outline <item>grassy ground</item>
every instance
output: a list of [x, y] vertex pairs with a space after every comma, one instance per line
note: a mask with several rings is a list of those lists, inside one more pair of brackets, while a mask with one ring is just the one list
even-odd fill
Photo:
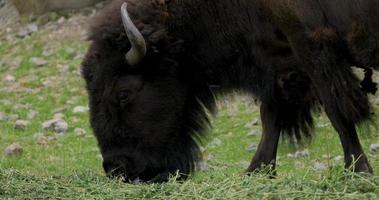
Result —
[[[208, 160], [206, 170], [198, 172], [184, 182], [177, 182], [174, 177], [169, 183], [154, 185], [137, 184], [133, 185], [107, 179], [103, 174], [100, 155], [88, 123], [88, 114], [73, 113], [73, 107], [87, 105], [87, 98], [79, 71], [80, 63], [88, 44], [84, 39], [85, 34], [83, 30], [88, 18], [79, 15], [67, 20], [44, 26], [37, 32], [23, 39], [3, 34], [0, 41], [0, 111], [12, 118], [0, 122], [0, 199], [181, 199], [244, 199], [248, 198], [271, 199], [379, 199], [379, 176], [364, 177], [343, 172], [343, 162], [334, 158], [343, 154], [337, 135], [323, 115], [319, 116], [317, 121], [316, 138], [307, 146], [310, 155], [303, 158], [293, 158], [287, 155], [296, 151], [296, 149], [284, 143], [280, 144], [278, 162], [278, 177], [272, 180], [260, 175], [249, 177], [241, 176], [254, 152], [246, 150], [251, 143], [259, 141], [259, 136], [246, 137], [246, 134], [252, 130], [260, 131], [260, 125], [249, 127], [245, 125], [258, 117], [258, 110], [246, 97], [234, 96], [219, 100], [220, 112], [213, 122], [214, 127], [209, 132], [209, 137], [204, 145], [204, 158]], [[62, 136], [42, 129], [41, 124], [52, 118], [57, 113], [62, 113], [69, 126], [69, 132]], [[369, 151], [370, 144], [379, 142], [377, 131], [368, 135], [363, 129], [360, 136], [365, 149], [374, 168], [375, 174], [379, 174], [379, 156]], [[23, 154], [19, 156], [6, 156], [2, 151], [14, 142], [23, 146]], [[16, 118], [26, 120], [30, 122], [25, 130], [14, 129]], [[33, 57], [44, 59], [48, 63], [38, 67], [33, 61]], [[74, 132], [75, 128], [83, 128], [88, 133], [84, 136], [77, 136]], [[323, 163], [327, 167], [322, 170], [314, 170], [315, 163]], [[29, 111], [37, 111], [38, 115], [32, 119], [28, 119]], [[14, 76], [15, 80], [5, 80], [8, 75]], [[40, 137], [48, 138], [41, 142]]]

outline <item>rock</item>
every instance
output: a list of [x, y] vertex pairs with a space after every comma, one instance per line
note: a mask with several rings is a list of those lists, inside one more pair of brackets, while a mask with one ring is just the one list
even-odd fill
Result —
[[43, 135], [37, 138], [37, 144], [42, 145], [47, 145], [51, 143], [51, 141], [55, 141], [57, 138], [53, 136], [45, 136]]
[[48, 57], [54, 54], [54, 53], [53, 49], [47, 48], [45, 48], [42, 53], [43, 56]]
[[200, 161], [196, 163], [195, 166], [195, 170], [198, 171], [208, 171], [210, 168], [207, 162], [205, 161]]
[[14, 76], [10, 75], [6, 75], [4, 78], [4, 81], [10, 82], [14, 82], [16, 79]]
[[65, 117], [63, 113], [55, 113], [53, 117], [53, 119], [63, 119]]
[[300, 150], [295, 152], [294, 157], [296, 158], [300, 158], [309, 157], [310, 153], [309, 152], [307, 149], [303, 149], [305, 150]]
[[222, 143], [222, 141], [218, 138], [213, 139], [207, 146], [210, 147], [220, 146]]
[[44, 130], [51, 129], [55, 128], [54, 127], [54, 124], [58, 122], [58, 121], [62, 119], [53, 119], [51, 120], [50, 120], [43, 122], [42, 127]]
[[5, 113], [1, 112], [0, 113], [0, 121], [5, 121], [9, 118], [8, 117]]
[[29, 122], [24, 120], [17, 120], [15, 123], [15, 124], [14, 128], [18, 130], [25, 130], [29, 124]]
[[60, 113], [67, 110], [69, 107], [67, 106], [62, 106], [64, 107], [60, 107], [53, 110], [53, 113]]
[[68, 130], [68, 126], [67, 122], [66, 122], [62, 119], [57, 118], [55, 119], [49, 120], [45, 122], [42, 124], [42, 128], [46, 130], [52, 130], [56, 133], [61, 134], [65, 134]]
[[246, 169], [247, 168], [250, 166], [250, 162], [249, 162], [245, 160], [242, 160], [238, 162], [238, 166], [239, 165]]
[[344, 160], [344, 156], [339, 155], [339, 156], [334, 157], [333, 159], [335, 162], [339, 162]]
[[319, 161], [316, 161], [313, 165], [313, 170], [316, 171], [321, 171], [327, 169], [327, 165], [326, 164]]
[[375, 143], [377, 144], [371, 144], [370, 147], [370, 151], [374, 152], [378, 152], [379, 150], [379, 143]]
[[252, 142], [254, 143], [251, 143], [247, 149], [249, 151], [256, 151], [258, 147], [258, 144], [256, 142]]
[[246, 134], [246, 137], [258, 136], [262, 134], [257, 130], [252, 130]]
[[85, 113], [89, 111], [89, 108], [85, 106], [76, 106], [73, 110], [74, 113]]
[[208, 154], [206, 157], [206, 161], [214, 160], [215, 157], [211, 154]]
[[32, 23], [27, 25], [19, 31], [17, 35], [18, 37], [23, 38], [29, 35], [34, 32], [38, 31], [38, 27], [36, 23]]
[[244, 125], [246, 126], [243, 127], [248, 128], [253, 128], [251, 127], [256, 126], [260, 123], [259, 122], [258, 118], [253, 119], [251, 122], [250, 122]]
[[56, 123], [55, 124], [54, 131], [59, 134], [65, 134], [68, 130], [68, 125], [64, 120], [60, 120]]
[[84, 129], [80, 128], [75, 128], [74, 131], [75, 132], [77, 136], [82, 137], [86, 135], [86, 131]]
[[45, 66], [45, 65], [49, 63], [45, 60], [41, 58], [37, 57], [31, 57], [29, 61], [35, 65], [39, 67]]
[[23, 152], [23, 148], [18, 144], [17, 143], [13, 143], [4, 150], [4, 154], [7, 156], [21, 156]]
[[36, 118], [38, 114], [38, 112], [33, 110], [29, 111], [29, 113], [27, 114], [27, 118], [31, 120], [32, 119]]

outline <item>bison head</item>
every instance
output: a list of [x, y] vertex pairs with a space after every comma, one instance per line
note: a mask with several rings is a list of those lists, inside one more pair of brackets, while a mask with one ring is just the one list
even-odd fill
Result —
[[[82, 74], [86, 82], [90, 106], [90, 122], [102, 154], [104, 171], [110, 176], [122, 177], [127, 181], [139, 180], [156, 182], [165, 181], [169, 175], [178, 172], [186, 176], [193, 168], [193, 163], [197, 158], [198, 150], [193, 133], [200, 131], [203, 122], [199, 119], [199, 115], [205, 116], [203, 108], [199, 102], [199, 97], [194, 95], [188, 83], [188, 74], [179, 69], [178, 62], [170, 58], [171, 54], [164, 50], [160, 51], [146, 47], [144, 38], [130, 19], [126, 10], [126, 3], [122, 7], [122, 29], [108, 21], [103, 23], [110, 27], [98, 25], [90, 32], [92, 43], [82, 64]], [[112, 34], [120, 30], [120, 38], [113, 37]], [[114, 14], [115, 20], [121, 16]], [[104, 28], [99, 31], [99, 27]]]

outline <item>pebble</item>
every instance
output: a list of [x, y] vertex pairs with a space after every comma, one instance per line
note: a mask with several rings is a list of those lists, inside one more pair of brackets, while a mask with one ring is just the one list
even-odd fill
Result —
[[65, 117], [63, 113], [55, 113], [53, 117], [53, 119], [63, 119]]
[[45, 136], [43, 135], [37, 138], [37, 144], [42, 145], [47, 145], [52, 141], [56, 140], [57, 138], [53, 136]]
[[327, 169], [327, 165], [326, 164], [319, 161], [316, 161], [313, 165], [313, 170], [316, 171], [321, 171]]
[[200, 161], [196, 163], [195, 167], [197, 171], [206, 171], [210, 170], [210, 168], [207, 162], [205, 161]]
[[67, 122], [66, 122], [63, 120], [59, 120], [56, 124], [55, 122], [54, 130], [56, 133], [61, 134], [65, 134], [68, 130], [68, 126]]
[[7, 116], [4, 112], [0, 112], [0, 121], [5, 121], [9, 118]]
[[296, 151], [294, 155], [296, 159], [297, 158], [309, 157], [310, 153], [309, 154], [309, 150], [305, 149], [304, 150]]
[[68, 130], [68, 124], [64, 120], [59, 118], [54, 118], [56, 119], [49, 120], [45, 122], [42, 124], [42, 128], [46, 130], [52, 130], [56, 133], [61, 134], [65, 134]]
[[19, 144], [15, 143], [13, 143], [4, 150], [4, 154], [7, 156], [21, 156], [22, 152], [23, 154], [23, 149]]
[[38, 114], [38, 112], [33, 110], [29, 111], [29, 113], [27, 114], [27, 118], [31, 120], [32, 119], [36, 118]]
[[256, 151], [258, 147], [258, 144], [255, 142], [254, 142], [250, 144], [247, 149], [249, 151]]
[[258, 136], [261, 135], [260, 131], [256, 130], [252, 130], [246, 134], [246, 137]]
[[370, 151], [374, 152], [378, 152], [379, 150], [379, 143], [375, 143], [377, 144], [371, 144], [370, 147]]
[[10, 82], [14, 82], [16, 79], [14, 76], [10, 75], [6, 75], [4, 78], [4, 81]]
[[38, 31], [38, 27], [36, 23], [32, 23], [25, 26], [25, 27], [20, 30], [17, 34], [18, 37], [23, 38], [29, 35], [34, 32]]
[[29, 124], [29, 122], [24, 120], [17, 120], [15, 123], [15, 124], [14, 128], [18, 130], [25, 130]]
[[73, 110], [74, 113], [85, 113], [89, 111], [89, 108], [85, 106], [76, 106]]
[[260, 123], [259, 122], [258, 118], [253, 119], [251, 122], [250, 122], [244, 125], [246, 126], [243, 127], [248, 128], [253, 128], [251, 127], [256, 126]]
[[219, 146], [223, 143], [222, 142], [219, 138], [216, 138], [212, 140], [208, 145], [208, 147], [212, 147]]
[[302, 150], [299, 150], [297, 151], [293, 154], [290, 153], [288, 154], [287, 155], [288, 158], [300, 158], [309, 157], [310, 154], [308, 150], [306, 149]]
[[334, 159], [333, 160], [337, 162], [343, 161], [344, 160], [344, 156], [339, 155], [339, 156], [334, 157]]
[[30, 57], [30, 62], [34, 64], [39, 67], [44, 66], [49, 63], [45, 60], [41, 58], [37, 57], [32, 57], [31, 59]]
[[84, 129], [80, 128], [75, 128], [74, 131], [75, 132], [77, 136], [82, 137], [86, 135], [86, 131]]

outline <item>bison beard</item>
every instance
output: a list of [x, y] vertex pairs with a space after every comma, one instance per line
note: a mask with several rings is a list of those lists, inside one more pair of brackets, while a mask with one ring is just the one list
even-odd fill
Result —
[[[207, 111], [215, 113], [215, 94], [238, 90], [252, 94], [260, 101], [263, 132], [259, 147], [246, 173], [258, 171], [267, 164], [274, 173], [278, 141], [282, 133], [297, 142], [311, 135], [313, 126], [312, 111], [321, 104], [340, 136], [345, 155], [346, 169], [352, 166], [353, 171], [371, 173], [372, 170], [362, 149], [355, 129], [357, 124], [370, 119], [371, 114], [366, 92], [374, 92], [376, 88], [372, 83], [370, 71], [378, 56], [372, 49], [365, 49], [354, 41], [366, 41], [368, 34], [355, 22], [355, 32], [350, 34], [348, 39], [340, 38], [340, 34], [329, 24], [320, 26], [312, 31], [300, 29], [315, 17], [304, 15], [298, 19], [294, 13], [306, 13], [281, 1], [257, 0], [238, 0], [234, 1], [220, 0], [205, 1], [201, 0], [117, 0], [104, 9], [93, 21], [89, 34], [91, 45], [82, 64], [82, 73], [85, 80], [90, 102], [90, 121], [104, 159], [103, 168], [109, 176], [123, 176], [127, 182], [135, 180], [154, 182], [166, 181], [170, 174], [178, 172], [185, 178], [193, 170], [200, 153], [198, 146], [205, 129], [209, 126]], [[360, 82], [351, 71], [350, 64], [355, 64], [368, 71], [360, 89]], [[123, 13], [131, 17], [129, 21], [124, 14], [125, 29], [122, 22], [120, 8], [125, 1], [128, 5], [127, 12], [124, 4]], [[133, 31], [133, 23], [142, 35], [144, 42], [134, 42], [141, 39]], [[365, 58], [368, 53], [374, 60]]]

